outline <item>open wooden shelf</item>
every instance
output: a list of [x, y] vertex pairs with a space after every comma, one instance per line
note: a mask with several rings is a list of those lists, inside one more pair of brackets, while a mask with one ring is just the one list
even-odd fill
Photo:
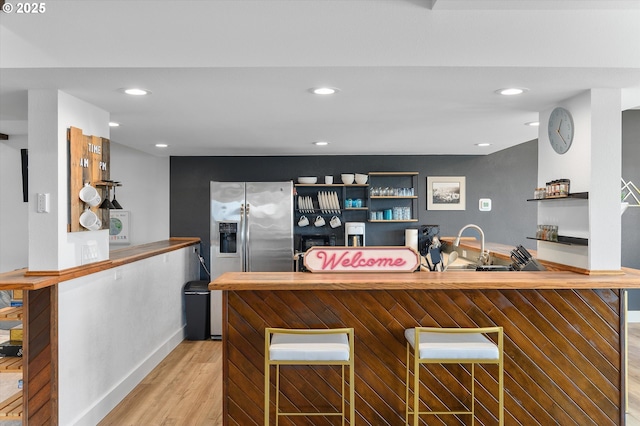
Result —
[[6, 399], [0, 403], [0, 420], [21, 420], [23, 413], [23, 393], [24, 392], [20, 391]]
[[[7, 420], [22, 420], [23, 408], [23, 392], [21, 390], [3, 401], [0, 402], [0, 421]], [[23, 373], [23, 357], [0, 357], [0, 374], [5, 373]], [[23, 318], [23, 307], [5, 307], [0, 310], [0, 321], [21, 321]]]
[[21, 373], [23, 366], [22, 357], [0, 357], [0, 373]]
[[0, 309], [0, 321], [21, 321], [23, 318], [23, 307], [6, 307]]

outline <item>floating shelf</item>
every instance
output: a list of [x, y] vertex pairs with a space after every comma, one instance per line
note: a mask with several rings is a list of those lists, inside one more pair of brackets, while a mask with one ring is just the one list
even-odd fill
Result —
[[331, 184], [317, 183], [315, 184], [294, 184], [295, 187], [366, 187], [370, 185], [368, 184], [349, 184], [337, 183]]
[[368, 222], [377, 223], [393, 223], [412, 222], [416, 222], [419, 220], [418, 219], [398, 220], [386, 220], [382, 219], [384, 220], [368, 220]]
[[586, 238], [576, 237], [562, 236], [558, 235], [558, 241], [553, 241], [541, 239], [533, 237], [525, 237], [528, 239], [546, 242], [557, 244], [570, 245], [588, 246], [588, 239]]
[[588, 199], [589, 197], [589, 193], [587, 192], [580, 192], [578, 193], [572, 193], [565, 196], [548, 197], [539, 199], [527, 199], [527, 201], [548, 201], [570, 199]]
[[416, 199], [419, 197], [414, 195], [415, 196], [372, 196], [369, 198], [374, 199]]

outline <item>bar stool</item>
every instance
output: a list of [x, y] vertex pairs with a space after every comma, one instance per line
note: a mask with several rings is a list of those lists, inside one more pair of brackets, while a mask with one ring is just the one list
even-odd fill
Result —
[[[413, 425], [418, 426], [419, 416], [424, 414], [439, 415], [447, 414], [454, 415], [472, 415], [472, 426], [475, 420], [475, 396], [474, 389], [475, 379], [474, 368], [475, 364], [497, 364], [499, 371], [498, 375], [499, 405], [499, 425], [504, 425], [503, 364], [503, 327], [467, 328], [445, 328], [417, 327], [404, 330], [407, 344], [405, 424], [409, 425], [409, 416], [413, 415]], [[471, 411], [419, 411], [420, 395], [419, 397], [420, 385], [419, 376], [421, 364], [471, 364]], [[409, 397], [411, 385], [410, 380], [410, 373], [411, 367], [410, 358], [413, 354], [413, 406], [410, 411]], [[497, 345], [484, 334], [497, 334]]]
[[[346, 416], [345, 403], [345, 365], [349, 368], [349, 421], [352, 426], [355, 418], [354, 395], [354, 328], [318, 329], [299, 329], [265, 328], [265, 409], [264, 425], [268, 426], [270, 417], [270, 367], [276, 365], [276, 426], [280, 416], [342, 416], [342, 425], [344, 425]], [[279, 412], [280, 380], [280, 365], [341, 365], [342, 386], [341, 393], [342, 398], [341, 411], [325, 412]]]

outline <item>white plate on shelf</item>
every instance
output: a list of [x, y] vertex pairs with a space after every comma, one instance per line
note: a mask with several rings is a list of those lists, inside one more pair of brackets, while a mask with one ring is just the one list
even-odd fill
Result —
[[332, 195], [332, 201], [333, 209], [337, 212], [335, 213], [339, 213], [340, 208], [338, 199], [337, 194], [337, 192], [333, 192]]

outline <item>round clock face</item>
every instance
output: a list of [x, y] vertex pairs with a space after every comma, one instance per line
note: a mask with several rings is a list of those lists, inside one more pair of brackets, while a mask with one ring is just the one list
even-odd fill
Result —
[[560, 107], [556, 107], [551, 113], [548, 124], [548, 135], [550, 143], [553, 148], [557, 153], [562, 154], [566, 153], [569, 149], [573, 140], [574, 134], [574, 124], [572, 116], [570, 112], [564, 108]]

